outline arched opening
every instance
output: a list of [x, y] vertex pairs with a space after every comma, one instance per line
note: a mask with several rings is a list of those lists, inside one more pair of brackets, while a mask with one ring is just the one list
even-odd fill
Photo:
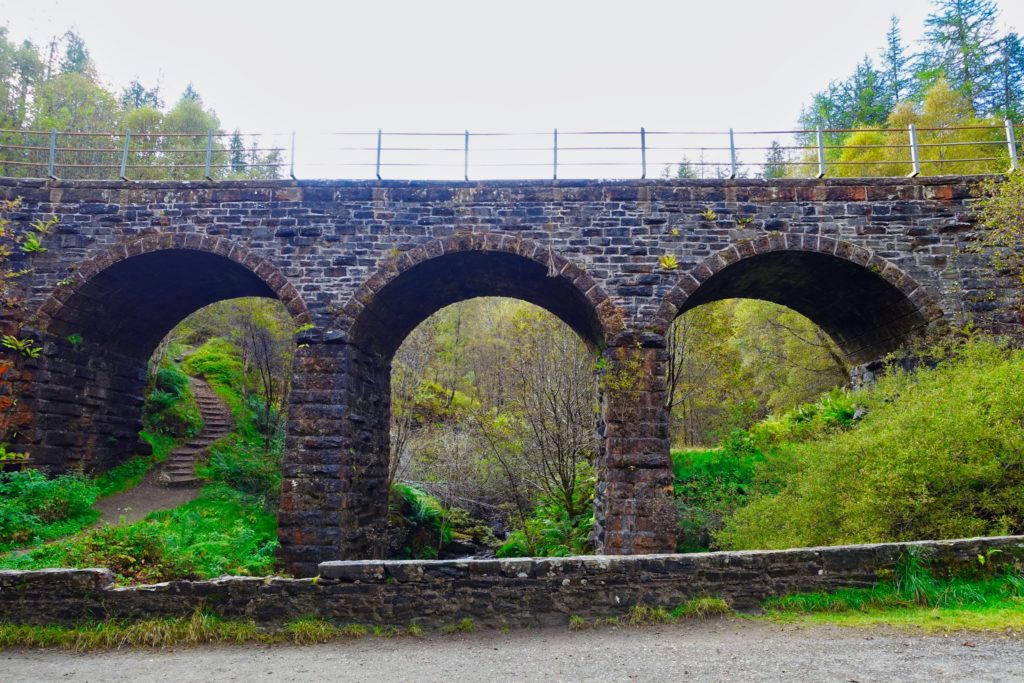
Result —
[[600, 441], [598, 435], [599, 402], [594, 352], [575, 332], [548, 311], [517, 299], [480, 297], [448, 306], [433, 314], [408, 335], [392, 360], [388, 541], [384, 556], [396, 558], [440, 558], [571, 554], [590, 553], [596, 464]]
[[699, 449], [717, 446], [735, 430], [743, 430], [772, 414], [781, 414], [801, 404], [816, 401], [824, 392], [850, 386], [850, 364], [840, 349], [822, 328], [794, 310], [764, 300], [738, 298], [718, 300], [689, 309], [673, 322], [667, 338], [668, 364], [666, 401], [674, 449]]
[[[552, 315], [528, 324], [549, 325], [557, 318], [568, 327], [575, 344], [577, 335], [592, 365], [605, 339], [605, 326], [594, 300], [605, 301], [587, 275], [547, 251], [528, 246], [529, 257], [513, 251], [474, 249], [448, 251], [432, 257], [424, 249], [418, 261], [403, 269], [384, 267], [381, 271], [384, 282], [362, 288], [354, 297], [359, 309], [348, 330], [345, 407], [348, 420], [343, 427], [342, 450], [355, 461], [343, 469], [359, 472], [359, 481], [351, 477], [339, 483], [342, 494], [342, 529], [359, 529], [360, 538], [371, 542], [362, 552], [375, 555], [385, 554], [385, 520], [391, 475], [391, 404], [393, 359], [400, 346], [421, 323], [452, 304], [489, 297], [503, 297], [533, 304]], [[587, 426], [588, 436], [597, 433], [596, 414]], [[347, 495], [363, 502], [358, 507], [344, 502]], [[453, 385], [444, 401], [450, 403], [456, 389]], [[356, 515], [356, 519], [345, 520], [346, 509]], [[467, 414], [460, 419], [480, 419]], [[590, 283], [585, 291], [579, 282]], [[594, 377], [590, 375], [592, 393]]]
[[[140, 242], [82, 263], [72, 285], [58, 289], [42, 309], [40, 326], [46, 343], [38, 364], [36, 385], [31, 396], [35, 407], [35, 437], [31, 449], [33, 464], [55, 472], [75, 468], [100, 472], [149, 447], [138, 440], [147, 368], [151, 356], [167, 333], [192, 313], [215, 302], [243, 297], [281, 298], [287, 284], [273, 266], [222, 240], [215, 245], [216, 252], [178, 246], [151, 245], [148, 251]], [[289, 296], [292, 317], [306, 318], [301, 302]]]
[[[887, 266], [897, 274], [887, 277], [885, 262], [863, 265], [831, 253], [797, 250], [777, 250], [758, 253], [739, 259], [712, 272], [707, 263], [691, 271], [698, 275], [690, 278], [695, 284], [692, 293], [682, 295], [676, 305], [677, 315], [709, 302], [735, 298], [760, 299], [785, 306], [812, 320], [831, 336], [853, 364], [875, 360], [898, 348], [916, 333], [926, 329], [931, 321], [929, 313], [912, 298], [920, 290], [910, 279], [893, 267]], [[702, 280], [697, 279], [704, 273], [711, 273]]]
[[765, 240], [744, 244], [713, 255], [684, 274], [667, 303], [669, 374], [666, 407], [671, 419], [676, 500], [679, 513], [678, 549], [685, 552], [715, 550], [732, 516], [755, 497], [773, 491], [785, 481], [801, 439], [825, 439], [853, 427], [858, 415], [856, 394], [848, 391], [854, 367], [880, 359], [941, 322], [941, 315], [925, 293], [904, 271], [864, 250], [821, 237], [820, 250], [788, 249]]
[[583, 274], [572, 269], [567, 272], [552, 271], [547, 261], [555, 257], [542, 252], [540, 260], [505, 251], [468, 250], [449, 253], [426, 259], [392, 278], [385, 286], [374, 292], [362, 291], [354, 297], [363, 304], [350, 332], [351, 343], [367, 353], [389, 359], [413, 329], [435, 312], [457, 302], [480, 297], [504, 297], [518, 299], [541, 307], [558, 317], [591, 346], [603, 346], [605, 333], [596, 307], [574, 280]]

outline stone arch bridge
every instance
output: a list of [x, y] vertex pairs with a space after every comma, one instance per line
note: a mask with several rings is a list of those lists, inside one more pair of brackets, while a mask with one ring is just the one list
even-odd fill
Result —
[[703, 303], [734, 296], [772, 300], [806, 315], [830, 333], [853, 364], [877, 359], [920, 333], [977, 317], [999, 332], [1018, 331], [1016, 284], [978, 255], [960, 253], [974, 236], [969, 204], [975, 177], [910, 179], [824, 180], [416, 182], [273, 181], [132, 183], [126, 182], [0, 180], [0, 197], [22, 197], [22, 207], [11, 216], [17, 226], [56, 214], [60, 223], [19, 284], [24, 289], [23, 332], [37, 335], [45, 352], [21, 368], [22, 402], [32, 419], [19, 438], [37, 465], [52, 470], [109, 468], [137, 452], [146, 362], [162, 337], [187, 315], [217, 300], [245, 296], [277, 297], [305, 331], [299, 335], [289, 412], [279, 524], [282, 558], [299, 575], [313, 574], [321, 560], [375, 556], [385, 518], [391, 357], [407, 334], [425, 318], [448, 304], [478, 296], [508, 296], [535, 303], [558, 316], [610, 361], [610, 372], [631, 372], [629, 390], [606, 391], [601, 400], [597, 539], [602, 552], [616, 554], [672, 551], [675, 519], [664, 396], [666, 368], [665, 331], [676, 316]]

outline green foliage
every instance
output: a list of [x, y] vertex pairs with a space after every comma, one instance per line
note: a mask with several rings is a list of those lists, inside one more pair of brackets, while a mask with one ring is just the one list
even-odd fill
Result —
[[727, 548], [770, 548], [1006, 534], [1024, 532], [1024, 367], [1024, 353], [984, 339], [971, 339], [935, 368], [919, 370], [915, 375], [895, 371], [858, 396], [868, 414], [853, 428], [793, 446], [788, 475], [776, 491], [766, 491], [728, 520], [724, 529], [715, 536], [718, 543]]
[[779, 416], [770, 416], [752, 426], [749, 431], [749, 438], [754, 446], [763, 449], [771, 446], [822, 438], [844, 431], [853, 425], [856, 412], [855, 394], [847, 389], [835, 389], [819, 397], [817, 402], [802, 404]]
[[151, 455], [134, 457], [96, 477], [95, 482], [99, 497], [105, 497], [132, 488], [140, 483], [148, 471], [156, 464], [163, 462], [177, 444], [173, 437], [155, 432], [142, 431], [139, 436], [151, 445], [153, 450]]
[[97, 497], [97, 489], [93, 483], [78, 475], [64, 475], [51, 479], [36, 470], [0, 473], [0, 551], [21, 545], [40, 542], [78, 531], [95, 520], [99, 514], [91, 508]]
[[661, 269], [669, 271], [679, 269], [679, 263], [677, 257], [672, 254], [667, 254], [659, 257], [659, 265]]
[[814, 399], [823, 392], [848, 382], [848, 369], [833, 341], [808, 319], [790, 309], [764, 301], [746, 300], [725, 300], [700, 306], [679, 317], [669, 332], [669, 392], [666, 402], [671, 411], [674, 443], [681, 446], [710, 446], [736, 428], [745, 429], [772, 412], [780, 413], [797, 404]]
[[203, 425], [201, 415], [189, 386], [188, 377], [176, 363], [165, 361], [159, 368], [147, 395], [143, 411], [143, 421], [149, 431], [176, 437], [189, 437], [197, 435], [202, 429]]
[[727, 615], [734, 612], [727, 601], [721, 598], [702, 596], [689, 599], [672, 610], [668, 613], [673, 619], [688, 618], [704, 619], [716, 615]]
[[109, 567], [122, 581], [144, 583], [186, 578], [212, 578], [225, 574], [258, 575], [272, 572], [276, 542], [276, 516], [265, 510], [260, 501], [220, 484], [211, 484], [204, 488], [199, 497], [178, 508], [152, 513], [143, 521], [127, 525], [99, 527], [74, 537], [46, 545], [21, 555], [10, 554], [0, 560], [0, 568], [31, 569], [51, 567]]
[[268, 448], [261, 439], [247, 438], [236, 432], [211, 444], [209, 461], [197, 467], [197, 473], [205, 479], [223, 483], [240, 492], [260, 498], [266, 505], [277, 501], [281, 484], [281, 461], [282, 443], [278, 442]]
[[459, 621], [442, 627], [441, 631], [446, 634], [471, 633], [476, 630], [476, 625], [472, 618], [466, 617]]
[[389, 499], [389, 524], [393, 529], [400, 530], [403, 537], [403, 556], [421, 559], [429, 559], [436, 558], [439, 550], [444, 544], [451, 542], [453, 535], [453, 527], [448, 513], [438, 499], [428, 494], [418, 487], [395, 481], [391, 487]]
[[871, 588], [850, 588], [829, 592], [801, 593], [767, 599], [763, 604], [767, 611], [779, 614], [866, 612], [878, 610], [907, 609], [925, 607], [947, 610], [956, 609], [990, 609], [1013, 605], [1020, 607], [1024, 592], [1024, 574], [1011, 567], [998, 576], [976, 579], [959, 576], [944, 578], [935, 578], [921, 562], [919, 557], [912, 550], [900, 558], [894, 581], [883, 582]]
[[723, 448], [700, 451], [676, 451], [672, 452], [675, 497], [679, 516], [677, 546], [678, 552], [697, 552], [714, 549], [713, 534], [721, 529], [726, 519], [737, 509], [743, 506], [753, 491], [755, 465], [765, 457], [754, 448], [749, 438], [744, 432], [736, 430]]
[[[185, 371], [190, 375], [202, 377], [211, 384], [218, 393], [226, 389], [232, 392], [228, 398], [233, 402], [237, 402], [241, 387], [245, 384], [244, 372], [238, 347], [226, 339], [215, 337], [210, 339], [186, 358], [182, 365]], [[232, 406], [233, 412], [237, 406]]]
[[497, 557], [544, 556], [565, 556], [586, 554], [592, 551], [589, 537], [594, 524], [593, 503], [597, 475], [588, 463], [579, 463], [574, 491], [574, 509], [582, 511], [574, 516], [570, 516], [563, 501], [553, 497], [542, 496], [522, 529], [518, 529], [509, 534], [506, 540], [496, 551]]

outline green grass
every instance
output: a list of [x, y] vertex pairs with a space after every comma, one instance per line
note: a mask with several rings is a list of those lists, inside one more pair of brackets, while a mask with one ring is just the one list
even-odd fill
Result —
[[920, 628], [928, 631], [965, 629], [991, 631], [1024, 630], [1024, 576], [1019, 569], [1008, 569], [1000, 576], [977, 578], [958, 577], [938, 579], [929, 574], [920, 558], [909, 554], [902, 560], [895, 573], [894, 580], [881, 583], [869, 589], [843, 589], [832, 592], [812, 592], [767, 599], [764, 603], [767, 619], [789, 622], [830, 623], [852, 626], [886, 625]]
[[18, 472], [0, 473], [0, 552], [29, 545], [35, 545], [80, 531], [98, 518], [99, 512], [91, 508], [97, 496], [97, 488], [91, 480], [76, 474], [62, 475], [51, 479], [34, 469]]
[[448, 634], [469, 633], [476, 631], [477, 627], [473, 619], [469, 617], [465, 617], [459, 621], [446, 625], [441, 628], [442, 633]]
[[390, 626], [369, 626], [357, 623], [335, 624], [317, 617], [304, 617], [274, 626], [262, 626], [249, 619], [226, 619], [208, 611], [196, 610], [190, 616], [140, 620], [109, 620], [89, 622], [76, 625], [33, 625], [0, 623], [0, 650], [11, 648], [60, 648], [78, 651], [115, 649], [128, 647], [155, 648], [184, 647], [206, 644], [272, 644], [291, 643], [301, 645], [319, 644], [338, 640], [360, 638], [371, 634], [382, 639], [406, 636], [421, 637], [424, 629], [414, 622], [406, 627]]
[[139, 436], [151, 445], [153, 450], [151, 455], [134, 457], [95, 478], [99, 497], [104, 497], [130, 489], [139, 484], [152, 467], [164, 461], [169, 453], [178, 445], [174, 437], [162, 433], [142, 431]]
[[[5, 624], [0, 622], [0, 649], [19, 647], [38, 648], [61, 648], [75, 650], [100, 650], [133, 647], [167, 648], [219, 643], [226, 644], [260, 643], [264, 644], [289, 643], [305, 645], [366, 636], [371, 630], [358, 624], [335, 625], [314, 617], [301, 618], [276, 627], [261, 627], [251, 620], [225, 619], [209, 612], [197, 611], [190, 616], [135, 621], [107, 620], [73, 626], [51, 625], [45, 626]], [[394, 633], [416, 635], [397, 628]]]
[[244, 575], [265, 575], [273, 572], [276, 545], [276, 516], [264, 507], [260, 501], [221, 484], [205, 486], [199, 497], [176, 509], [152, 513], [145, 519], [130, 525], [102, 527], [34, 549], [21, 555], [10, 554], [0, 559], [0, 569], [38, 569], [52, 567], [109, 567], [122, 583], [211, 578], [225, 574]]

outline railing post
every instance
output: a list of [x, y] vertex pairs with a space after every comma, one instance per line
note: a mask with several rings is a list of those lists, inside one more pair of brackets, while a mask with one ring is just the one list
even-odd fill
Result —
[[911, 153], [912, 171], [907, 176], [912, 178], [918, 176], [921, 171], [918, 146], [916, 131], [916, 126], [912, 123], [908, 126]]
[[212, 138], [213, 134], [212, 130], [208, 130], [207, 142], [205, 159], [204, 170], [204, 178], [208, 180], [212, 180], [211, 173], [212, 151]]
[[735, 179], [737, 176], [737, 166], [736, 153], [734, 139], [734, 132], [733, 128], [729, 128], [729, 135], [730, 156], [731, 168], [731, 173], [728, 179]]
[[818, 153], [818, 171], [817, 178], [823, 178], [826, 174], [825, 153], [823, 131], [820, 125], [816, 128], [816, 134]]
[[1005, 123], [1010, 163], [1010, 167], [1009, 172], [1014, 172], [1020, 170], [1014, 124], [1010, 119], [1006, 119]]
[[469, 142], [469, 138], [470, 134], [468, 130], [465, 130], [464, 147], [464, 180], [468, 182], [468, 164]]
[[122, 158], [120, 168], [120, 179], [127, 181], [127, 164], [129, 155], [130, 141], [130, 129], [127, 129], [124, 137], [124, 144]]
[[640, 130], [641, 138], [642, 166], [642, 174], [641, 179], [646, 179], [647, 169], [646, 139], [645, 128], [642, 126]]
[[48, 178], [56, 180], [55, 169], [56, 138], [57, 132], [54, 127], [50, 133], [49, 153], [48, 162]]
[[290, 170], [289, 172], [290, 178], [294, 180], [296, 179], [295, 172], [295, 132], [293, 129], [291, 136]]
[[382, 130], [378, 129], [377, 137], [376, 158], [376, 163], [375, 172], [377, 180], [381, 180], [380, 165], [381, 167], [381, 152], [382, 134]]
[[553, 179], [557, 181], [558, 175], [558, 132], [557, 128], [554, 129], [553, 148]]

